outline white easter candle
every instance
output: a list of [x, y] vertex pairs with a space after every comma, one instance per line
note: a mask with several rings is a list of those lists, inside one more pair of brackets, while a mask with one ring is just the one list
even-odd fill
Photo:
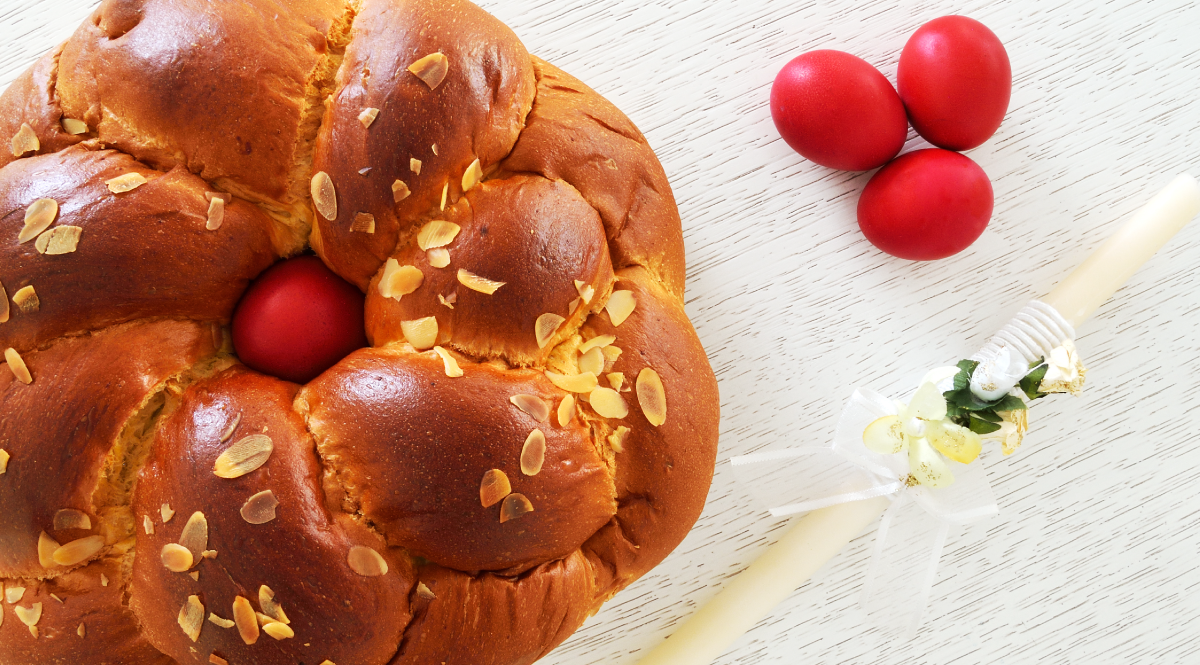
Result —
[[[867, 527], [882, 516], [890, 502], [884, 497], [841, 504], [813, 511], [798, 519], [788, 532], [748, 568], [730, 580], [722, 590], [641, 661], [638, 665], [708, 665]], [[1175, 234], [1200, 212], [1200, 186], [1193, 177], [1183, 174], [1172, 181], [1048, 295], [1042, 301], [1055, 307], [1076, 329]]]
[[717, 595], [704, 605], [667, 639], [640, 661], [638, 665], [706, 665], [722, 653], [740, 636], [750, 629], [872, 523], [879, 519], [891, 502], [885, 497], [839, 504], [807, 513], [771, 547], [745, 570], [731, 579]]
[[1077, 329], [1102, 304], [1106, 301], [1152, 256], [1200, 212], [1200, 184], [1189, 174], [1181, 174], [1173, 180], [1071, 273], [1042, 301], [1054, 307], [1068, 321]]

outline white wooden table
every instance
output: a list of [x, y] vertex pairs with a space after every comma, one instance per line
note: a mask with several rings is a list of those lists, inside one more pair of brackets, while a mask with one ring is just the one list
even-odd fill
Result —
[[[489, 0], [483, 5], [513, 27], [532, 52], [551, 60], [606, 95], [635, 120], [658, 151], [681, 204], [689, 259], [688, 308], [720, 379], [723, 418], [720, 462], [706, 511], [689, 537], [662, 566], [617, 597], [544, 663], [630, 665], [775, 539], [785, 522], [767, 517], [734, 482], [725, 460], [763, 447], [829, 439], [844, 398], [859, 384], [901, 397], [928, 368], [966, 357], [1029, 298], [1045, 292], [1124, 218], [1178, 171], [1200, 176], [1200, 6], [1192, 0], [921, 1], [783, 0]], [[1200, 228], [1185, 230], [1080, 332], [1079, 346], [1091, 371], [1085, 396], [1049, 398], [1033, 411], [1033, 430], [1019, 454], [987, 459], [1002, 515], [952, 536], [923, 630], [912, 643], [889, 642], [863, 626], [857, 599], [872, 533], [865, 534], [717, 662], [722, 663], [959, 663], [1200, 662], [1200, 318]], [[979, 18], [1003, 39], [1013, 64], [1014, 91], [1007, 119], [991, 141], [969, 153], [993, 179], [997, 207], [989, 229], [974, 246], [952, 259], [917, 265], [875, 251], [856, 228], [854, 209], [867, 175], [832, 171], [805, 161], [778, 139], [766, 104], [773, 75], [787, 60], [809, 49], [835, 48], [857, 53], [892, 77], [905, 38], [926, 20], [953, 12]], [[0, 81], [5, 85], [40, 54], [69, 35], [95, 0], [4, 0], [0, 13]]]

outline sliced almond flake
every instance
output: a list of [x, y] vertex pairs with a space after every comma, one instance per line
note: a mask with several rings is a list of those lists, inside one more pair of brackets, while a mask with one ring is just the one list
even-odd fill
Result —
[[143, 515], [143, 528], [146, 535], [154, 535], [155, 531], [154, 523], [153, 522], [149, 515]]
[[[230, 439], [240, 423], [243, 414], [239, 411], [230, 422], [219, 438], [219, 441], [223, 443]], [[168, 519], [164, 513], [164, 523]], [[165, 508], [168, 504], [163, 504]]]
[[510, 397], [510, 402], [520, 410], [533, 418], [539, 422], [546, 422], [550, 413], [550, 407], [545, 400], [533, 395], [525, 394], [518, 394]]
[[11, 144], [13, 156], [18, 158], [30, 152], [35, 152], [40, 150], [40, 141], [33, 129], [28, 123], [23, 123], [16, 134], [12, 137]]
[[446, 55], [436, 52], [425, 56], [412, 63], [407, 69], [423, 81], [431, 90], [435, 90], [444, 80], [448, 73], [449, 61]]
[[199, 582], [199, 571], [193, 571], [188, 573], [188, 576], [195, 581]]
[[109, 581], [106, 575], [101, 573], [100, 578], [101, 586], [103, 587], [107, 587], [109, 583]]
[[13, 586], [5, 587], [5, 600], [10, 604], [15, 604], [22, 599], [26, 590], [26, 587]]
[[5, 350], [4, 355], [6, 361], [11, 371], [18, 380], [27, 385], [33, 383], [33, 378], [23, 359], [16, 350], [11, 347]]
[[430, 249], [427, 253], [427, 259], [431, 266], [435, 268], [444, 268], [450, 265], [450, 254], [448, 250], [443, 248]]
[[40, 308], [40, 300], [33, 285], [27, 285], [17, 291], [14, 295], [12, 300], [18, 307], [21, 313], [26, 314], [37, 312]]
[[270, 437], [264, 434], [253, 434], [239, 440], [221, 454], [215, 461], [213, 473], [219, 477], [230, 479], [245, 475], [257, 469], [267, 462], [273, 450], [273, 443]]
[[431, 149], [432, 153], [436, 156], [439, 154], [438, 151], [438, 147], [436, 143], [432, 144]]
[[480, 160], [477, 157], [470, 165], [465, 172], [462, 178], [462, 188], [463, 194], [471, 190], [483, 180], [483, 172], [480, 164]]
[[294, 631], [287, 625], [277, 622], [266, 624], [262, 627], [262, 631], [276, 640], [288, 639], [294, 637]]
[[18, 236], [18, 244], [22, 244], [37, 237], [53, 224], [59, 213], [59, 206], [56, 200], [49, 198], [43, 198], [37, 200], [27, 208], [24, 214], [24, 225]]
[[410, 157], [410, 171], [418, 176], [420, 174], [422, 166], [422, 161], [418, 159]]
[[258, 592], [260, 606], [264, 614], [271, 619], [286, 624], [291, 624], [280, 603], [275, 600], [275, 593], [267, 585], [261, 585]]
[[606, 377], [610, 384], [613, 390], [620, 392], [624, 384], [624, 374], [620, 372], [607, 373]]
[[602, 348], [606, 360], [606, 364], [611, 364], [616, 362], [622, 352], [621, 348], [610, 345]]
[[3, 303], [0, 307], [0, 324], [8, 321], [10, 317], [10, 308], [6, 289], [0, 284], [0, 297], [3, 301]]
[[534, 507], [527, 497], [519, 493], [516, 493], [506, 496], [501, 506], [500, 519], [501, 524], [511, 520], [516, 519], [526, 514], [534, 511]]
[[605, 308], [609, 315], [610, 320], [614, 326], [620, 326], [634, 310], [636, 306], [636, 299], [632, 291], [624, 290], [622, 291], [614, 291], [606, 304]]
[[338, 215], [338, 210], [335, 187], [331, 177], [325, 172], [321, 171], [314, 175], [310, 183], [310, 193], [316, 209], [327, 221], [334, 221]]
[[84, 623], [80, 623], [77, 629], [77, 635], [81, 638], [86, 638], [86, 629]]
[[456, 293], [453, 293], [448, 297], [438, 294], [439, 303], [452, 310], [454, 309], [454, 302], [456, 298]]
[[112, 193], [117, 194], [126, 193], [136, 189], [148, 182], [144, 175], [139, 173], [131, 172], [105, 181], [107, 186]]
[[559, 315], [552, 313], [544, 313], [537, 318], [535, 322], [535, 337], [539, 348], [545, 348], [559, 328], [566, 319]]
[[53, 599], [61, 604], [65, 604], [65, 602], [62, 598], [57, 595], [53, 593], [49, 594]]
[[259, 636], [259, 625], [254, 611], [249, 601], [240, 595], [235, 598], [232, 605], [233, 619], [239, 633], [245, 644], [254, 644]]
[[426, 350], [432, 348], [437, 343], [438, 333], [438, 323], [436, 318], [432, 316], [414, 320], [402, 321], [400, 325], [406, 341], [418, 350]]
[[82, 233], [82, 227], [69, 225], [61, 225], [48, 230], [39, 235], [35, 243], [35, 247], [39, 253], [47, 255], [61, 255], [75, 252]]
[[574, 298], [569, 304], [569, 314], [573, 315], [580, 305], [582, 301], [581, 298]]
[[85, 513], [75, 509], [61, 509], [54, 514], [53, 521], [53, 530], [58, 531], [70, 529], [82, 529], [87, 530], [91, 529], [91, 518]]
[[217, 550], [204, 550], [200, 556], [204, 559], [213, 559], [217, 558]]
[[407, 184], [397, 178], [392, 185], [392, 189], [394, 200], [394, 202], [399, 202], [410, 196], [411, 192]]
[[88, 133], [90, 130], [86, 122], [76, 119], [63, 117], [60, 121], [60, 123], [66, 133], [72, 135], [80, 135]]
[[574, 280], [574, 284], [581, 298], [583, 303], [590, 303], [594, 296], [595, 290], [592, 286], [581, 280]]
[[38, 602], [33, 604], [28, 608], [22, 607], [18, 605], [13, 608], [16, 615], [21, 622], [29, 627], [35, 626], [40, 620], [42, 613], [42, 603]]
[[575, 393], [590, 393], [597, 387], [598, 381], [595, 374], [589, 372], [573, 375], [566, 375], [548, 371], [544, 374], [553, 384], [563, 390]]
[[418, 247], [423, 251], [447, 246], [455, 239], [462, 229], [458, 224], [440, 220], [434, 220], [425, 224], [418, 233], [417, 239]]
[[389, 569], [386, 560], [376, 550], [365, 546], [357, 545], [350, 548], [347, 558], [348, 564], [352, 571], [361, 576], [368, 577], [380, 576], [386, 574]]
[[193, 566], [195, 559], [192, 553], [184, 546], [174, 543], [169, 543], [164, 545], [160, 553], [160, 559], [164, 567], [173, 572], [179, 573], [188, 571]]
[[464, 269], [459, 269], [457, 275], [458, 281], [465, 286], [475, 291], [489, 295], [494, 294], [495, 291], [507, 283], [492, 280], [482, 277]]
[[501, 469], [489, 469], [484, 475], [481, 481], [479, 493], [482, 506], [486, 508], [498, 503], [511, 493], [511, 484], [506, 474]]
[[225, 619], [219, 616], [214, 613], [210, 613], [208, 617], [208, 621], [222, 628], [228, 629], [235, 626], [235, 622], [231, 620]]
[[448, 200], [449, 184], [448, 180], [443, 184], [443, 189], [441, 194], [440, 207], [440, 211], [444, 211]]
[[190, 517], [183, 528], [178, 543], [189, 550], [193, 558], [193, 564], [199, 562], [203, 553], [207, 548], [208, 536], [208, 522], [206, 517], [201, 511], [196, 511]]
[[11, 456], [6, 450], [0, 448], [0, 476], [6, 473], [9, 460]]
[[240, 509], [241, 516], [247, 523], [255, 525], [264, 524], [276, 519], [276, 509], [279, 503], [272, 490], [264, 490], [249, 497]]
[[665, 422], [667, 406], [664, 387], [657, 372], [648, 367], [641, 370], [636, 381], [636, 392], [640, 406], [647, 420], [654, 426], [660, 426]]
[[575, 398], [573, 394], [568, 394], [561, 401], [557, 410], [557, 419], [560, 427], [566, 428], [572, 422], [575, 411]]
[[105, 546], [104, 537], [97, 535], [77, 539], [65, 544], [56, 549], [52, 556], [55, 563], [61, 566], [73, 566], [88, 560]]
[[377, 118], [380, 112], [379, 108], [365, 108], [358, 116], [358, 120], [365, 128], [369, 128]]
[[616, 430], [608, 436], [608, 441], [614, 452], [619, 453], [624, 452], [624, 442], [631, 429], [625, 426], [618, 426]]
[[629, 411], [627, 403], [616, 391], [609, 388], [598, 387], [589, 394], [589, 403], [594, 411], [602, 417], [619, 419], [624, 418], [628, 415]]
[[594, 347], [579, 357], [578, 363], [579, 372], [589, 372], [598, 376], [603, 373], [605, 362], [602, 348]]
[[582, 355], [587, 353], [594, 348], [603, 348], [608, 346], [615, 342], [616, 337], [613, 335], [599, 335], [586, 341], [578, 347], [578, 352]]
[[227, 660], [214, 654], [210, 654], [209, 659], [210, 665], [229, 665]]
[[209, 201], [208, 213], [205, 230], [213, 231], [218, 230], [223, 224], [225, 216], [225, 202], [223, 198], [215, 197]]
[[544, 463], [546, 447], [546, 437], [540, 429], [534, 429], [528, 436], [522, 448], [520, 463], [522, 474], [529, 476], [536, 476], [541, 470]]
[[164, 524], [168, 523], [172, 518], [174, 516], [175, 512], [168, 503], [163, 503], [160, 507], [160, 513], [162, 520]]
[[428, 601], [436, 599], [436, 595], [431, 591], [427, 585], [419, 581], [416, 591], [418, 597]]
[[444, 370], [447, 376], [451, 378], [455, 378], [462, 377], [464, 373], [458, 364], [457, 361], [447, 350], [440, 346], [434, 346], [433, 351], [439, 355], [443, 361], [444, 366]]
[[404, 296], [414, 292], [423, 284], [424, 276], [421, 270], [411, 265], [401, 266], [396, 259], [392, 258], [387, 260], [384, 271], [378, 284], [378, 289], [381, 296], [399, 301]]
[[191, 595], [181, 609], [177, 619], [178, 624], [192, 641], [196, 642], [200, 634], [204, 619], [204, 615], [205, 609], [197, 595]]
[[350, 232], [360, 232], [370, 234], [375, 234], [376, 225], [374, 216], [370, 214], [361, 212], [356, 214], [353, 222], [350, 228]]

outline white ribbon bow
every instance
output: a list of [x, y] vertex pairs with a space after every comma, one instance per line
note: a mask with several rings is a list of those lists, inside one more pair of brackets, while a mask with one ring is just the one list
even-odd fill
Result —
[[[946, 458], [955, 482], [939, 489], [907, 483], [911, 471], [906, 453], [880, 454], [869, 450], [863, 442], [863, 432], [874, 420], [900, 412], [897, 403], [873, 391], [860, 388], [854, 391], [840, 418], [832, 445], [803, 446], [736, 457], [730, 459], [736, 478], [777, 517], [792, 515], [847, 502], [888, 495], [893, 502], [882, 517], [864, 586], [863, 607], [886, 625], [900, 623], [910, 637], [916, 632], [926, 607], [950, 525], [970, 523], [998, 514], [998, 508], [981, 459], [966, 465]], [[1034, 300], [994, 337], [975, 359], [987, 361], [1007, 346], [1019, 352], [1028, 361], [1048, 356], [1051, 349], [1074, 336], [1074, 330], [1049, 306]], [[927, 379], [944, 391], [951, 388], [956, 367], [932, 371]]]

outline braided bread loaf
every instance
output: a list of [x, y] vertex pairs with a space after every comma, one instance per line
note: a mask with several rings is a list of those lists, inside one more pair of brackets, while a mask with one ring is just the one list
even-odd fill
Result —
[[[0, 136], [12, 137], [12, 150], [0, 151], [0, 207], [3, 211], [1, 340], [10, 370], [0, 374], [0, 574], [6, 597], [0, 615], [0, 663], [516, 664], [533, 662], [562, 642], [608, 598], [656, 565], [681, 541], [701, 511], [713, 471], [719, 411], [715, 379], [682, 306], [684, 259], [680, 220], [666, 177], [642, 135], [615, 107], [578, 81], [530, 54], [503, 24], [464, 0], [105, 0], [69, 41], [41, 59], [0, 98]], [[240, 296], [259, 272], [308, 248], [365, 295], [369, 343], [303, 386], [254, 372], [238, 361], [227, 327]]]

